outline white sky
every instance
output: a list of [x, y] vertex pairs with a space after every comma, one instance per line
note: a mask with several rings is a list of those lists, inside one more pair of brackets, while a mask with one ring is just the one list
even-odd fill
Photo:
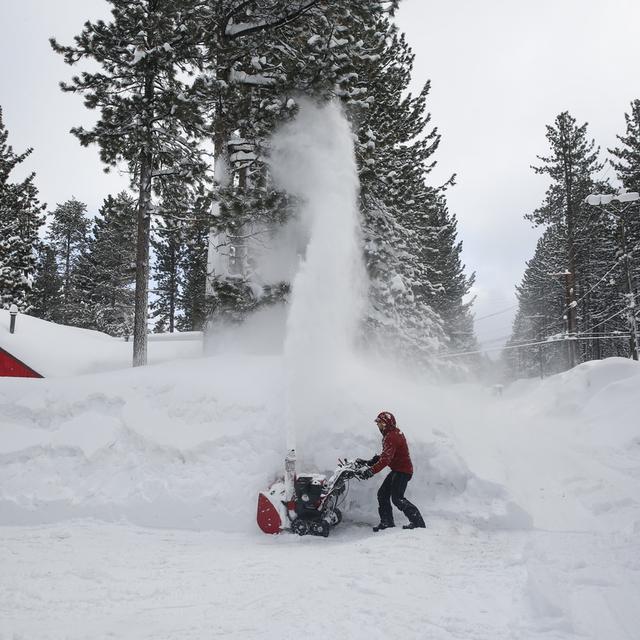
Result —
[[[546, 149], [545, 128], [562, 110], [569, 110], [579, 122], [589, 121], [589, 131], [603, 150], [615, 144], [615, 134], [624, 130], [624, 114], [631, 100], [640, 96], [640, 1], [630, 0], [403, 0], [397, 21], [417, 54], [414, 75], [416, 88], [427, 79], [433, 80], [429, 109], [443, 137], [433, 182], [441, 182], [454, 172], [458, 175], [457, 186], [449, 192], [450, 209], [457, 214], [467, 268], [477, 271], [477, 318], [515, 305], [514, 286], [521, 279], [526, 260], [531, 258], [540, 230], [532, 230], [522, 216], [541, 204], [547, 180], [529, 168]], [[109, 16], [104, 0], [0, 0], [0, 103], [14, 150], [35, 147], [27, 168], [36, 171], [41, 198], [51, 207], [73, 196], [87, 203], [93, 213], [106, 195], [127, 186], [123, 176], [103, 174], [96, 147], [85, 149], [68, 132], [72, 126], [91, 122], [92, 114], [82, 107], [82, 98], [60, 92], [57, 84], [73, 72], [49, 47], [48, 37], [54, 35], [63, 43], [70, 43], [86, 19]], [[514, 310], [476, 323], [479, 339], [489, 347], [501, 344], [489, 342], [509, 334]]]

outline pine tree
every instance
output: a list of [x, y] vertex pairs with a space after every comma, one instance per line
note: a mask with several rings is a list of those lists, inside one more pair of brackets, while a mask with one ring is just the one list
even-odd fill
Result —
[[70, 85], [61, 83], [62, 90], [83, 93], [86, 107], [101, 110], [96, 126], [88, 130], [79, 127], [72, 130], [83, 145], [98, 143], [102, 161], [110, 168], [126, 162], [133, 177], [132, 182], [138, 193], [134, 346], [133, 365], [146, 364], [150, 232], [153, 183], [155, 178], [193, 180], [205, 170], [199, 143], [206, 131], [200, 102], [193, 91], [193, 72], [202, 66], [203, 4], [195, 0], [143, 0], [133, 3], [122, 0], [110, 0], [113, 15], [110, 22], [86, 22], [80, 35], [75, 38], [75, 46], [61, 46], [52, 38], [51, 43], [54, 50], [64, 55], [65, 62], [72, 65], [84, 60], [97, 62], [101, 70], [74, 77]]
[[369, 105], [365, 79], [357, 75], [356, 61], [370, 55], [370, 51], [358, 34], [365, 26], [396, 4], [369, 0], [358, 3], [305, 0], [292, 2], [219, 3], [209, 33], [218, 35], [208, 43], [214, 79], [207, 83], [204, 94], [212, 105], [215, 120], [216, 178], [215, 204], [213, 208], [211, 262], [215, 267], [210, 284], [211, 300], [215, 313], [235, 320], [269, 300], [276, 300], [288, 290], [287, 282], [263, 287], [258, 274], [252, 273], [249, 258], [251, 239], [256, 233], [265, 234], [291, 216], [296, 206], [274, 190], [268, 178], [264, 162], [266, 142], [276, 126], [296, 114], [298, 97], [302, 94], [324, 100], [337, 96], [353, 109]]
[[629, 191], [640, 191], [640, 100], [632, 100], [630, 113], [625, 113], [626, 130], [624, 135], [616, 135], [621, 145], [608, 151], [617, 159], [611, 163], [617, 173], [617, 177], [622, 183], [625, 189]]
[[[475, 299], [469, 296], [475, 280], [475, 274], [467, 275], [462, 260], [462, 242], [458, 240], [456, 215], [449, 211], [443, 192], [437, 199], [430, 222], [436, 233], [436, 250], [431, 258], [431, 265], [435, 273], [432, 277], [436, 291], [432, 305], [442, 319], [450, 348], [454, 351], [460, 352], [476, 350], [478, 346], [474, 330], [474, 321], [471, 308]], [[477, 358], [468, 359], [477, 364]]]
[[[517, 347], [506, 350], [503, 355], [514, 377], [532, 377], [540, 374], [549, 375], [565, 370], [568, 365], [567, 343], [562, 339], [566, 334], [565, 264], [566, 244], [562, 230], [553, 225], [546, 229], [537, 244], [533, 258], [528, 262], [522, 281], [516, 288], [519, 304], [513, 326], [511, 337], [507, 343], [507, 347]], [[533, 345], [519, 347], [518, 345]]]
[[92, 235], [81, 261], [81, 271], [83, 275], [81, 282], [82, 291], [81, 296], [85, 304], [85, 325], [115, 336], [130, 337], [133, 328], [136, 239], [135, 199], [123, 191], [115, 197], [109, 196], [105, 199], [93, 223]]
[[[625, 114], [626, 129], [625, 134], [617, 136], [621, 146], [608, 150], [616, 159], [612, 164], [617, 173], [618, 178], [626, 190], [634, 192], [640, 192], [640, 100], [632, 100], [630, 113]], [[639, 203], [635, 203], [624, 212], [625, 240], [629, 254], [632, 274], [632, 284], [636, 300], [636, 314], [637, 320], [640, 324], [640, 304], [638, 297], [640, 293], [640, 207]], [[620, 291], [628, 291], [628, 285], [623, 282], [626, 278], [622, 272], [618, 277]], [[621, 227], [618, 222], [616, 245], [621, 246]], [[618, 320], [628, 327], [627, 320], [623, 318]]]
[[210, 312], [210, 306], [205, 294], [207, 281], [207, 261], [209, 230], [209, 219], [203, 216], [194, 219], [185, 226], [184, 233], [185, 242], [182, 263], [183, 285], [179, 299], [183, 314], [177, 320], [178, 329], [182, 331], [201, 331], [205, 329]]
[[89, 223], [86, 213], [87, 209], [86, 205], [73, 198], [58, 206], [50, 214], [51, 220], [47, 236], [49, 245], [55, 252], [58, 263], [63, 284], [60, 317], [61, 322], [68, 324], [81, 324], [80, 318], [75, 314], [78, 297], [76, 293], [78, 270], [78, 259], [84, 252], [86, 248]]
[[155, 331], [174, 333], [179, 306], [178, 300], [182, 283], [181, 266], [184, 254], [183, 222], [170, 217], [163, 217], [157, 221], [153, 230], [152, 242], [155, 258], [153, 270], [153, 278], [155, 283], [154, 298], [151, 304], [151, 316], [155, 321]]
[[[551, 126], [547, 126], [547, 137], [551, 154], [546, 157], [539, 157], [542, 164], [534, 169], [536, 173], [548, 175], [551, 179], [543, 205], [525, 217], [538, 225], [552, 225], [565, 241], [565, 261], [564, 270], [568, 271], [566, 287], [566, 313], [569, 334], [575, 335], [589, 323], [588, 319], [578, 316], [578, 300], [587, 290], [585, 275], [588, 271], [586, 249], [591, 241], [590, 228], [594, 213], [585, 202], [586, 197], [593, 192], [595, 185], [595, 175], [603, 166], [598, 159], [599, 150], [594, 141], [587, 138], [587, 123], [578, 126], [575, 119], [567, 112], [562, 112]], [[569, 363], [572, 367], [580, 358], [575, 340], [570, 340], [569, 345]]]
[[[395, 352], [399, 350], [432, 365], [434, 354], [446, 347], [453, 348], [452, 336], [456, 329], [451, 325], [449, 334], [445, 321], [436, 308], [439, 301], [444, 310], [443, 280], [455, 281], [457, 274], [446, 271], [457, 266], [454, 255], [449, 259], [446, 253], [455, 252], [455, 227], [452, 236], [447, 236], [446, 230], [450, 223], [447, 217], [444, 190], [428, 186], [428, 176], [434, 165], [433, 157], [441, 139], [436, 129], [431, 127], [426, 105], [430, 87], [428, 81], [416, 96], [407, 92], [415, 57], [405, 39], [386, 17], [382, 17], [363, 35], [371, 53], [359, 70], [362, 76], [370, 79], [368, 90], [372, 99], [368, 109], [362, 112], [358, 120], [358, 148], [367, 263], [372, 283], [372, 322], [379, 341]], [[472, 322], [468, 309], [461, 309], [460, 321], [468, 332], [469, 345], [473, 342]], [[449, 294], [454, 297], [454, 286], [449, 286]], [[455, 369], [459, 368], [459, 361], [449, 365]]]
[[56, 253], [53, 247], [41, 242], [38, 248], [38, 254], [36, 266], [36, 275], [33, 286], [32, 299], [33, 306], [31, 312], [35, 317], [54, 322], [62, 323], [63, 299], [62, 295], [63, 281], [60, 275], [56, 258]]
[[38, 192], [34, 184], [35, 173], [31, 173], [24, 181], [15, 183], [10, 182], [10, 175], [14, 168], [25, 160], [31, 153], [33, 149], [28, 149], [21, 154], [16, 154], [7, 142], [8, 132], [5, 127], [0, 107], [0, 307], [9, 308], [13, 303], [23, 312], [29, 311], [32, 305], [31, 297], [36, 259], [36, 249], [38, 245], [38, 231], [43, 222], [42, 212], [47, 206], [38, 202]]

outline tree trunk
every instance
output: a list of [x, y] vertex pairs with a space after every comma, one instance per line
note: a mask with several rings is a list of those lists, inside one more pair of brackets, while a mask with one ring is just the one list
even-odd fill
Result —
[[133, 367], [147, 365], [148, 302], [149, 262], [149, 256], [151, 217], [150, 207], [153, 171], [153, 150], [154, 85], [155, 77], [154, 73], [149, 73], [145, 79], [144, 102], [147, 110], [145, 114], [145, 131], [144, 146], [141, 151], [140, 158], [140, 175], [137, 220], [136, 259], [136, 281], [134, 311], [133, 351]]
[[133, 367], [147, 365], [147, 330], [149, 265], [150, 221], [151, 219], [150, 212], [151, 187], [152, 173], [151, 153], [146, 152], [142, 154], [141, 163], [137, 223], [136, 262], [136, 279], [134, 317], [133, 348]]
[[68, 231], [66, 239], [65, 256], [65, 272], [64, 295], [65, 311], [65, 315], [68, 316], [68, 308], [67, 310], [70, 279], [70, 256], [71, 248], [70, 250], [71, 240], [71, 233], [72, 232]]
[[[174, 255], [171, 266], [172, 272], [170, 279], [170, 287], [169, 310], [169, 333], [173, 333], [175, 328], [175, 312], [177, 292], [177, 282], [176, 273], [177, 267], [175, 257], [175, 247], [173, 247]], [[171, 240], [172, 244], [175, 241]]]
[[[216, 296], [215, 283], [216, 276], [227, 276], [229, 267], [228, 260], [221, 259], [219, 246], [228, 243], [228, 229], [226, 224], [222, 225], [219, 219], [221, 214], [220, 193], [222, 183], [226, 183], [228, 178], [225, 174], [230, 169], [227, 164], [228, 146], [230, 136], [223, 114], [223, 100], [221, 97], [215, 107], [214, 136], [214, 182], [213, 201], [211, 211], [212, 224], [209, 230], [209, 241], [207, 261], [207, 275], [205, 279], [205, 296], [212, 297]], [[218, 61], [216, 68], [216, 78], [228, 82], [228, 69]]]
[[575, 227], [575, 215], [573, 199], [573, 175], [567, 159], [568, 151], [565, 149], [564, 170], [564, 175], [567, 211], [566, 214], [569, 268], [568, 268], [569, 274], [567, 278], [567, 327], [569, 335], [568, 350], [569, 368], [573, 368], [577, 363], [577, 356], [576, 343], [573, 338], [577, 333], [577, 308], [574, 304], [576, 299], [576, 290], [577, 276], [576, 271], [577, 263], [574, 237]]

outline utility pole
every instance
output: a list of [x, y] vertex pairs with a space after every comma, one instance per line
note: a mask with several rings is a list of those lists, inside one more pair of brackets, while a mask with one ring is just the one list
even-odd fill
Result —
[[573, 272], [566, 270], [565, 277], [565, 281], [567, 308], [568, 351], [570, 368], [574, 367], [577, 361], [576, 354], [576, 342], [574, 338], [577, 334], [577, 304], [575, 300], [575, 280]]
[[563, 318], [566, 323], [565, 329], [566, 329], [567, 358], [568, 368], [571, 369], [576, 365], [576, 344], [575, 337], [577, 333], [577, 321], [576, 316], [577, 304], [574, 298], [575, 294], [573, 274], [566, 268], [565, 271], [557, 273], [550, 273], [551, 276], [563, 276], [565, 280], [565, 302], [566, 310]]
[[629, 254], [627, 250], [627, 243], [624, 217], [620, 217], [621, 244], [625, 262], [626, 279], [628, 299], [628, 317], [631, 331], [630, 338], [630, 345], [632, 357], [635, 361], [639, 361], [638, 344], [638, 332], [637, 323], [635, 315], [635, 297], [633, 283], [632, 271]]

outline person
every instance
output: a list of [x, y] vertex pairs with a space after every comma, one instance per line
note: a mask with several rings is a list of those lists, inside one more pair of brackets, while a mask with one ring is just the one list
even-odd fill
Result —
[[395, 526], [392, 507], [392, 503], [408, 518], [409, 524], [403, 526], [403, 529], [425, 528], [425, 523], [417, 507], [404, 497], [407, 486], [413, 475], [413, 467], [405, 436], [397, 427], [394, 415], [387, 411], [383, 411], [376, 417], [375, 421], [383, 437], [383, 444], [382, 453], [366, 461], [358, 458], [364, 465], [358, 474], [360, 479], [369, 479], [388, 466], [390, 471], [380, 487], [377, 494], [379, 507], [380, 523], [373, 528], [374, 533]]

